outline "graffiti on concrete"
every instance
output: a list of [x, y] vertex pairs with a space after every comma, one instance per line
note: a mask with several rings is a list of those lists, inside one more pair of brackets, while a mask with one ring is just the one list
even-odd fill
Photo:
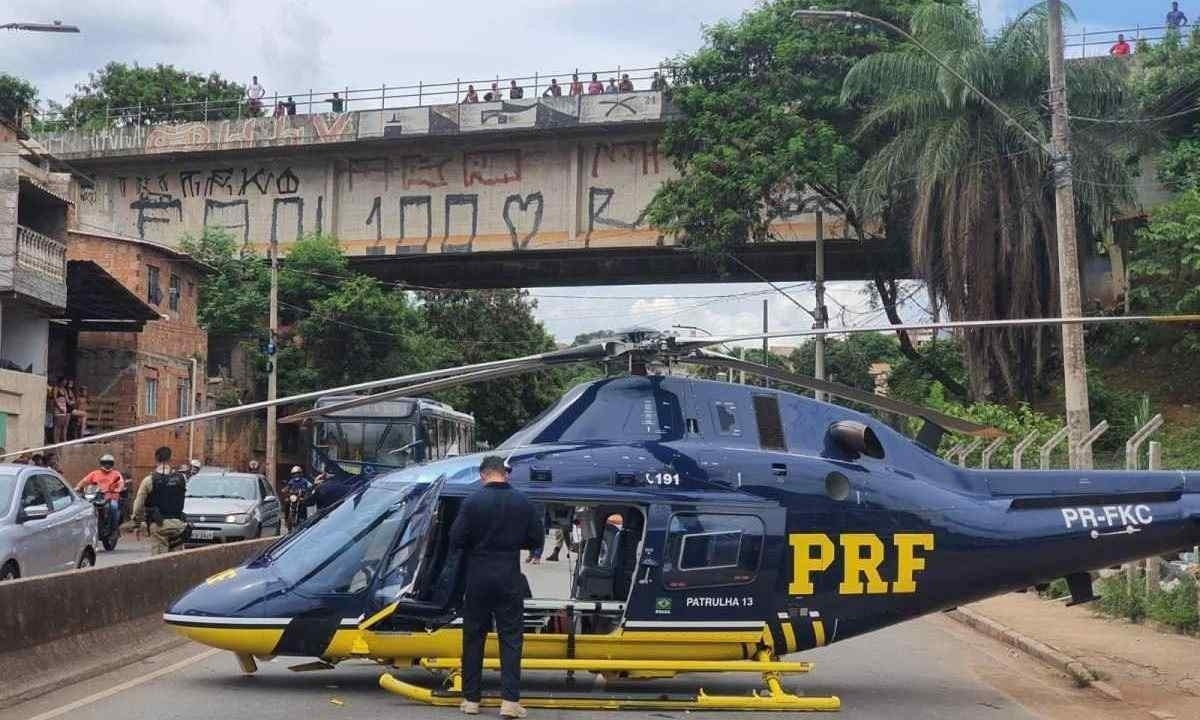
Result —
[[283, 197], [273, 199], [270, 234], [271, 242], [274, 243], [280, 241], [279, 230], [280, 209], [284, 208], [285, 214], [290, 207], [295, 210], [295, 234], [289, 237], [296, 239], [303, 237], [304, 197]]
[[507, 149], [503, 150], [491, 150], [476, 152], [465, 152], [463, 156], [463, 187], [470, 187], [477, 182], [483, 185], [490, 186], [505, 184], [512, 182], [520, 182], [522, 178], [522, 157], [520, 149]]
[[130, 209], [137, 212], [137, 230], [139, 239], [146, 240], [146, 225], [156, 223], [168, 225], [171, 221], [171, 210], [175, 211], [179, 223], [183, 220], [182, 204], [179, 199], [175, 198], [170, 195], [151, 192], [148, 192], [130, 204]]
[[[49, 152], [65, 159], [89, 157], [223, 151], [420, 136], [438, 136], [535, 128], [560, 128], [580, 125], [649, 122], [661, 120], [665, 116], [662, 96], [659, 92], [641, 91], [612, 95], [536, 98], [464, 105], [453, 104], [288, 116], [277, 118], [250, 118], [144, 126], [138, 124], [94, 130], [75, 130], [43, 134], [37, 138]], [[528, 87], [526, 92], [535, 96], [540, 88]]]
[[613, 143], [597, 142], [594, 147], [591, 171], [591, 178], [599, 178], [602, 170], [615, 165], [622, 164], [636, 168], [640, 166], [641, 175], [658, 175], [660, 171], [657, 141], [633, 141]]
[[613, 188], [589, 187], [587, 240], [590, 244], [591, 235], [597, 226], [603, 226], [628, 230], [633, 230], [642, 227], [649, 207], [643, 208], [633, 221], [627, 221], [609, 216], [608, 211], [616, 192]]
[[[479, 194], [448, 194], [445, 198], [445, 231], [442, 248], [442, 252], [468, 252], [472, 250], [474, 241], [477, 233], [479, 214]], [[452, 223], [451, 225], [452, 210], [459, 208], [470, 208], [469, 235], [462, 233], [453, 233], [457, 237], [466, 235], [467, 243], [450, 244], [449, 240], [452, 234]]]
[[250, 242], [250, 213], [248, 199], [238, 199], [225, 201], [209, 198], [205, 200], [203, 227], [226, 230], [232, 232], [240, 231], [243, 247]]
[[400, 162], [402, 185], [405, 190], [415, 187], [434, 188], [446, 186], [448, 183], [445, 176], [445, 169], [452, 159], [449, 155], [408, 155], [401, 157]]
[[425, 231], [422, 237], [423, 241], [421, 246], [403, 245], [397, 245], [397, 253], [401, 252], [402, 247], [410, 252], [417, 251], [418, 246], [420, 252], [427, 252], [432, 236], [432, 198], [428, 195], [410, 196], [400, 198], [399, 205], [400, 239], [408, 239], [407, 227], [408, 213], [414, 209], [423, 209], [425, 214]]
[[[545, 203], [542, 192], [538, 191], [524, 196], [520, 194], [512, 194], [507, 197], [503, 207], [502, 216], [511, 238], [514, 250], [526, 249], [531, 241], [537, 234], [542, 221]], [[517, 220], [514, 216], [514, 209], [519, 210], [522, 219], [532, 211], [532, 217], [526, 225], [528, 232], [519, 237]]]

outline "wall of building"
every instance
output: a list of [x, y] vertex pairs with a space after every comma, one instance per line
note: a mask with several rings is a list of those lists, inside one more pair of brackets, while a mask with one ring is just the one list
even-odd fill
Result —
[[5, 299], [0, 301], [0, 359], [10, 361], [23, 368], [31, 366], [33, 373], [44, 377], [47, 373], [49, 330], [49, 323], [47, 317], [19, 300]]
[[[171, 250], [90, 233], [71, 231], [67, 256], [95, 261], [128, 289], [167, 317], [147, 323], [140, 333], [80, 332], [78, 343], [78, 382], [87, 386], [100, 401], [116, 401], [117, 407], [116, 423], [122, 427], [182, 416], [204, 405], [205, 361], [207, 354], [207, 334], [197, 324], [198, 285], [201, 275], [195, 263]], [[140, 477], [154, 468], [153, 451], [163, 445], [170, 447], [178, 463], [187, 462], [190, 437], [197, 452], [205, 445], [203, 425], [191, 430], [184, 425], [136, 434], [130, 450], [130, 471]], [[178, 277], [178, 303], [173, 307], [171, 301], [171, 276]], [[157, 268], [159, 293], [150, 293], [151, 268]], [[197, 360], [195, 386], [192, 382], [192, 358]]]
[[47, 389], [47, 377], [40, 375], [0, 369], [0, 412], [6, 415], [5, 422], [6, 436], [3, 444], [4, 450], [17, 450], [41, 445], [45, 436], [45, 420]]

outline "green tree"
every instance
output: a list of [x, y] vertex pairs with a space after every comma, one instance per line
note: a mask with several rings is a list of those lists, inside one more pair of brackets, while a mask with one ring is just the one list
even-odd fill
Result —
[[0, 72], [0, 117], [13, 121], [17, 121], [25, 110], [32, 109], [36, 106], [38, 91], [33, 85], [22, 79], [7, 73]]
[[[846, 339], [831, 337], [826, 339], [826, 376], [829, 380], [870, 392], [875, 390], [875, 381], [869, 370], [874, 363], [888, 363], [894, 366], [903, 360], [896, 338], [876, 333], [849, 335]], [[807, 340], [792, 352], [790, 359], [793, 369], [798, 373], [811, 376], [815, 375], [815, 342]]]
[[[1052, 171], [1041, 142], [1034, 144], [957, 79], [915, 47], [906, 46], [864, 57], [845, 77], [843, 99], [866, 107], [858, 137], [883, 143], [860, 170], [856, 198], [864, 212], [880, 218], [899, 205], [907, 205], [912, 262], [954, 319], [979, 320], [1057, 315], [1056, 244]], [[1044, 98], [1048, 75], [1045, 21], [1040, 5], [1005, 26], [996, 38], [987, 41], [975, 16], [960, 8], [925, 4], [913, 13], [912, 34], [1040, 138], [1049, 138], [1049, 115]], [[968, 332], [965, 347], [970, 387], [974, 398], [1032, 397], [1046, 367], [1051, 334], [1048, 330], [1012, 329]], [[1130, 197], [1130, 174], [1119, 153], [1124, 144], [1114, 125], [1076, 122], [1072, 128], [1077, 202], [1083, 231], [1099, 236], [1115, 209]], [[1067, 83], [1071, 113], [1086, 117], [1110, 116], [1130, 99], [1123, 63], [1115, 61], [1068, 64]]]
[[288, 337], [288, 345], [300, 349], [280, 358], [281, 384], [285, 393], [300, 392], [322, 387], [333, 387], [374, 379], [419, 371], [431, 367], [433, 339], [428, 336], [422, 312], [404, 293], [382, 286], [372, 278], [359, 275], [344, 281], [322, 297], [310, 303]]
[[123, 118], [136, 123], [139, 116], [144, 123], [184, 120], [218, 119], [236, 117], [245, 94], [245, 86], [224, 79], [215, 72], [205, 75], [161, 64], [150, 67], [111, 62], [89, 75], [87, 81], [78, 83], [66, 106], [56, 108], [70, 121], [83, 126], [103, 126]]
[[269, 286], [269, 273], [263, 261], [254, 255], [241, 253], [237, 242], [226, 230], [207, 228], [199, 238], [185, 236], [181, 241], [181, 248], [210, 269], [199, 283], [198, 321], [210, 334], [243, 337], [266, 327], [266, 314]]
[[[744, 14], [738, 21], [719, 23], [706, 30], [703, 48], [675, 62], [682, 69], [670, 96], [682, 117], [668, 126], [661, 143], [679, 172], [678, 178], [664, 183], [649, 206], [648, 218], [655, 226], [679, 235], [681, 242], [707, 253], [721, 255], [744, 243], [773, 240], [772, 221], [803, 206], [809, 208], [818, 203], [828, 211], [844, 215], [859, 238], [869, 238], [878, 246], [902, 247], [908, 229], [890, 222], [882, 237], [876, 225], [865, 223], [850, 194], [852, 180], [868, 147], [853, 137], [859, 111], [841, 102], [842, 83], [848, 71], [859, 59], [895, 46], [898, 40], [874, 27], [842, 22], [813, 24], [793, 17], [797, 9], [815, 8], [856, 10], [906, 26], [915, 8], [931, 0], [774, 0]], [[881, 273], [873, 279], [890, 322], [899, 323], [897, 279]], [[900, 333], [901, 351], [916, 360], [920, 356], [906, 334]], [[950, 376], [941, 377], [943, 384], [961, 394], [966, 393]], [[945, 0], [954, 6], [961, 0]]]
[[[1193, 188], [1182, 192], [1171, 201], [1159, 206], [1152, 211], [1149, 223], [1139, 231], [1129, 264], [1131, 305], [1138, 310], [1154, 313], [1194, 313], [1200, 311], [1200, 188]], [[1169, 345], [1182, 340], [1181, 350], [1193, 352], [1200, 349], [1200, 336], [1196, 333], [1167, 328], [1145, 328], [1142, 333], [1150, 332], [1159, 344]]]
[[[431, 333], [438, 337], [447, 356], [438, 366], [472, 364], [549, 351], [555, 347], [554, 341], [532, 314], [536, 304], [525, 291], [516, 290], [425, 292], [423, 305]], [[473, 413], [476, 417], [478, 437], [494, 444], [501, 441], [560, 397], [573, 371], [564, 369], [524, 374], [510, 378], [463, 386], [441, 395], [458, 409]]]
[[315, 234], [303, 237], [292, 245], [281, 261], [279, 275], [280, 323], [286, 325], [295, 323], [303, 317], [304, 309], [323, 300], [355, 275], [348, 268], [348, 261], [335, 237]]

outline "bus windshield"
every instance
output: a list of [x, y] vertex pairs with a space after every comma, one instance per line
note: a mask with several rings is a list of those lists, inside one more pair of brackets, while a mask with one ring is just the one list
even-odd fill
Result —
[[[314, 434], [317, 447], [331, 459], [356, 463], [369, 463], [387, 466], [403, 466], [406, 462], [406, 456], [402, 451], [406, 449], [411, 450], [417, 438], [416, 424], [408, 421], [390, 421], [379, 419], [338, 419], [323, 420], [314, 425]], [[314, 457], [314, 465], [320, 466], [319, 459]]]

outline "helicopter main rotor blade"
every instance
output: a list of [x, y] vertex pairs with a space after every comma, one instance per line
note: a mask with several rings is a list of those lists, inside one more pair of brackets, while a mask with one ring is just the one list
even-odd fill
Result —
[[295, 424], [310, 418], [332, 415], [341, 411], [390, 399], [415, 396], [423, 393], [532, 372], [570, 365], [585, 361], [577, 360], [569, 363], [558, 363], [532, 362], [516, 366], [471, 372], [410, 385], [356, 398], [342, 402], [293, 414], [278, 420], [279, 424]]
[[613, 342], [597, 343], [508, 359], [422, 372], [308, 392], [277, 399], [260, 401], [230, 408], [208, 411], [178, 418], [163, 420], [46, 445], [1, 453], [0, 459], [41, 452], [87, 443], [93, 443], [122, 437], [144, 431], [183, 425], [253, 412], [269, 407], [313, 400], [329, 394], [346, 394], [383, 387], [414, 383], [483, 370], [517, 367], [536, 362], [545, 362], [554, 365], [605, 359], [620, 348]]
[[780, 369], [700, 349], [696, 355], [681, 357], [678, 362], [742, 370], [775, 380], [836, 396], [884, 411], [925, 420], [947, 430], [984, 438], [1003, 437], [1004, 433], [997, 428], [981, 425], [929, 409], [921, 406], [868, 392], [838, 383], [822, 380]]
[[761, 333], [733, 336], [717, 336], [676, 339], [675, 344], [676, 349], [689, 349], [750, 340], [891, 332], [908, 330], [994, 329], [1051, 325], [1079, 324], [1094, 325], [1133, 322], [1168, 323], [1200, 323], [1200, 314], [1183, 314], [1179, 315], [1160, 315], [1030, 318], [966, 321], [955, 321], [881, 325], [861, 327], [812, 329]]

